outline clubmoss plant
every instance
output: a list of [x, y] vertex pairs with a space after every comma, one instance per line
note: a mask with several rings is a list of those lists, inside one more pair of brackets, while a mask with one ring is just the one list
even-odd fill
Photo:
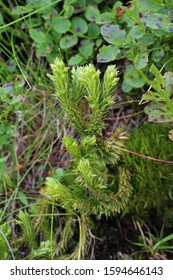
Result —
[[104, 120], [114, 102], [115, 89], [118, 81], [118, 72], [115, 66], [109, 66], [104, 74], [103, 81], [100, 80], [100, 71], [95, 69], [93, 65], [82, 67], [73, 68], [71, 73], [60, 58], [56, 58], [53, 64], [50, 64], [54, 75], [48, 75], [55, 85], [55, 93], [63, 110], [67, 113], [69, 119], [80, 136], [78, 140], [74, 139], [70, 136], [65, 136], [62, 141], [72, 158], [71, 173], [71, 181], [66, 182], [52, 178], [47, 178], [45, 190], [43, 192], [45, 196], [55, 201], [68, 213], [65, 226], [61, 236], [59, 255], [65, 252], [68, 247], [68, 243], [74, 233], [74, 228], [78, 222], [79, 228], [79, 242], [74, 250], [71, 254], [70, 258], [84, 258], [85, 254], [87, 250], [88, 238], [92, 222], [90, 216], [94, 215], [99, 218], [103, 215], [110, 216], [124, 210], [131, 194], [132, 188], [129, 182], [130, 178], [129, 172], [124, 167], [117, 167], [117, 165], [124, 142], [127, 138], [126, 134], [119, 128], [108, 138], [103, 137]]

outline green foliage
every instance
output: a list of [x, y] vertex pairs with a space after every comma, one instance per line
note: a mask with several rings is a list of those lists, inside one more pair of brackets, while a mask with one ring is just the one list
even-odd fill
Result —
[[[47, 205], [43, 205], [42, 203], [33, 204], [28, 212], [20, 210], [17, 218], [16, 219], [16, 223], [18, 226], [19, 235], [17, 235], [12, 239], [11, 227], [7, 223], [3, 223], [0, 227], [0, 259], [8, 259], [11, 254], [14, 260], [14, 254], [17, 260], [22, 258], [31, 260], [44, 259], [51, 259], [51, 252], [50, 229], [50, 224], [48, 220], [46, 215], [47, 209]], [[41, 240], [39, 244], [37, 237], [38, 232], [41, 236]], [[44, 214], [42, 217], [42, 212]], [[33, 219], [32, 214], [34, 217]]]
[[[114, 89], [117, 83], [117, 70], [113, 65], [108, 68], [102, 80], [100, 80], [101, 73], [91, 65], [70, 70], [57, 60], [55, 72], [51, 77], [56, 87], [56, 95], [50, 98], [52, 86], [46, 75], [48, 62], [52, 62], [57, 54], [64, 59], [67, 65], [76, 66], [90, 62], [105, 63], [121, 59], [124, 78], [122, 87], [124, 92], [129, 92], [135, 89], [139, 90], [147, 84], [151, 87], [142, 97], [147, 103], [144, 111], [149, 115], [149, 122], [172, 122], [172, 1], [132, 0], [130, 6], [121, 1], [85, 0], [80, 1], [28, 0], [24, 1], [1, 1], [0, 22], [0, 78], [1, 82], [0, 97], [0, 191], [2, 222], [0, 226], [0, 258], [4, 259], [15, 258], [36, 259], [79, 259], [85, 257], [93, 239], [91, 231], [95, 226], [92, 221], [93, 215], [99, 218], [103, 215], [107, 217], [126, 210], [128, 205], [130, 213], [138, 212], [142, 215], [154, 208], [162, 215], [161, 211], [163, 207], [165, 216], [170, 220], [172, 189], [172, 175], [171, 166], [152, 162], [143, 166], [145, 159], [141, 160], [142, 172], [134, 159], [135, 169], [132, 162], [125, 167], [117, 166], [126, 137], [122, 129], [118, 129], [108, 138], [103, 132], [105, 125], [104, 120], [109, 109], [114, 103]], [[58, 164], [60, 160], [59, 152], [55, 155], [55, 146], [59, 148], [59, 140], [66, 132], [66, 123], [62, 124], [62, 114], [58, 106], [54, 106], [56, 97], [78, 133], [77, 140], [69, 136], [63, 137], [63, 142], [71, 157], [71, 165], [68, 170]], [[151, 153], [154, 156], [171, 160], [171, 143], [159, 144], [156, 152]], [[134, 189], [132, 206], [128, 203], [132, 188], [129, 183], [128, 167], [133, 175], [135, 171], [139, 176], [133, 178]], [[46, 176], [53, 176], [47, 179], [47, 186], [43, 193], [44, 199], [39, 200], [38, 193], [44, 182]], [[141, 145], [145, 146], [145, 142], [138, 143], [136, 150], [132, 145], [131, 149], [151, 156], [150, 150], [138, 151]], [[142, 189], [145, 184], [141, 182], [146, 182], [145, 191], [149, 186], [148, 198]], [[163, 185], [169, 190], [169, 194], [163, 191]], [[154, 168], [154, 176], [148, 176]], [[23, 206], [27, 212], [20, 211]], [[145, 212], [141, 206], [145, 204]], [[140, 192], [136, 186], [140, 185]], [[157, 196], [159, 192], [163, 198]], [[13, 232], [7, 222], [12, 226]], [[158, 134], [153, 130], [153, 135]], [[162, 144], [163, 150], [159, 149]], [[164, 171], [168, 170], [169, 175]]]
[[39, 247], [35, 249], [33, 247], [32, 249], [29, 255], [28, 254], [28, 259], [31, 260], [35, 260], [46, 259], [44, 260], [50, 259], [51, 253], [51, 249], [50, 251], [51, 246], [50, 245], [50, 241], [49, 240], [41, 242]]
[[4, 181], [4, 174], [6, 161], [7, 157], [4, 152], [4, 147], [6, 147], [6, 152], [10, 152], [11, 155], [14, 159], [14, 152], [12, 147], [12, 143], [13, 143], [15, 138], [19, 136], [16, 125], [15, 120], [17, 113], [22, 105], [23, 101], [22, 99], [23, 97], [22, 92], [24, 88], [25, 82], [23, 79], [19, 79], [21, 80], [16, 80], [14, 83], [12, 82], [7, 83], [3, 84], [0, 88], [0, 143], [0, 155], [1, 153], [0, 162], [0, 191], [2, 185]]
[[0, 225], [0, 260], [4, 260], [9, 258], [10, 254], [10, 245], [8, 240], [9, 240], [10, 237], [11, 239], [11, 230], [10, 226], [6, 223]]
[[[167, 1], [162, 0], [160, 1], [148, 0], [144, 3], [140, 0], [132, 0], [129, 5], [125, 4], [121, 1], [117, 1], [113, 4], [108, 1], [75, 1], [71, 0], [59, 1], [37, 1], [26, 1], [26, 5], [20, 5], [10, 8], [4, 4], [3, 6], [4, 12], [10, 14], [17, 22], [23, 19], [18, 36], [22, 39], [22, 34], [26, 40], [34, 42], [35, 51], [38, 58], [44, 57], [51, 63], [53, 59], [59, 53], [63, 59], [67, 61], [68, 65], [82, 65], [97, 57], [97, 63], [105, 63], [126, 58], [128, 62], [125, 71], [122, 88], [124, 92], [129, 92], [143, 87], [146, 81], [141, 77], [139, 77], [138, 70], [143, 70], [148, 77], [148, 71], [153, 63], [159, 68], [172, 57], [172, 36], [173, 32], [172, 13], [172, 5]], [[8, 26], [1, 31], [10, 33], [11, 31]], [[172, 66], [168, 63], [166, 71], [172, 71]]]
[[[35, 49], [37, 57], [46, 57], [47, 61], [52, 61], [53, 57], [61, 50], [63, 57], [65, 57], [67, 49], [70, 51], [70, 58], [69, 64], [74, 65], [78, 63], [75, 58], [76, 58], [77, 53], [74, 47], [78, 44], [78, 46], [83, 44], [82, 40], [86, 38], [89, 43], [90, 47], [80, 54], [80, 59], [79, 63], [82, 64], [86, 62], [94, 56], [96, 48], [95, 42], [94, 41], [95, 48], [93, 48], [93, 42], [90, 43], [90, 39], [97, 39], [100, 33], [98, 24], [90, 20], [93, 5], [98, 5], [101, 1], [77, 1], [71, 0], [59, 1], [61, 0], [53, 1], [54, 0], [46, 1], [28, 1], [24, 4], [13, 7], [13, 5], [3, 4], [3, 11], [9, 15], [15, 20], [16, 24], [22, 20], [22, 24], [19, 25], [20, 33], [22, 33], [17, 35], [22, 39], [21, 34], [24, 34], [24, 38], [27, 37], [34, 42]], [[12, 32], [8, 27], [9, 23], [7, 21], [7, 26], [6, 28], [2, 26], [2, 32]]]
[[173, 234], [170, 234], [166, 236], [162, 235], [164, 234], [162, 230], [159, 234], [159, 232], [156, 232], [156, 234], [151, 233], [149, 228], [145, 224], [141, 227], [139, 223], [137, 221], [137, 225], [141, 234], [139, 237], [139, 241], [134, 243], [136, 245], [140, 247], [141, 247], [142, 250], [137, 253], [135, 257], [135, 260], [137, 255], [137, 260], [139, 254], [139, 259], [141, 259], [140, 252], [142, 252], [146, 255], [144, 259], [148, 258], [151, 259], [163, 260], [167, 259], [167, 254], [169, 254], [173, 248], [172, 243], [173, 238]]
[[34, 249], [36, 247], [35, 232], [33, 230], [33, 225], [31, 220], [30, 217], [29, 213], [21, 211], [19, 213], [19, 218], [18, 223], [21, 227], [23, 239], [25, 243], [29, 248], [30, 249]]
[[[68, 135], [63, 138], [63, 143], [72, 157], [72, 172], [74, 176], [69, 183], [51, 178], [47, 178], [46, 183], [46, 188], [43, 194], [55, 200], [67, 213], [71, 213], [72, 217], [68, 219], [62, 235], [62, 240], [60, 244], [61, 251], [66, 248], [67, 241], [72, 237], [73, 232], [72, 228], [73, 220], [76, 215], [80, 218], [79, 227], [84, 221], [86, 225], [89, 217], [94, 214], [99, 218], [104, 214], [108, 217], [124, 210], [128, 202], [132, 189], [129, 182], [130, 178], [129, 172], [122, 167], [117, 168], [116, 165], [120, 155], [126, 136], [121, 129], [117, 130], [110, 138], [103, 139], [102, 132], [105, 125], [104, 120], [110, 108], [114, 103], [114, 91], [118, 81], [117, 75], [118, 73], [115, 66], [109, 66], [105, 73], [102, 81], [100, 81], [100, 71], [97, 71], [93, 65], [82, 67], [73, 68], [71, 72], [59, 58], [56, 58], [53, 64], [50, 64], [54, 75], [49, 75], [55, 86], [55, 94], [58, 98], [62, 108], [67, 114], [80, 136], [79, 142]], [[79, 256], [84, 256], [85, 249], [82, 249], [86, 242], [86, 236], [83, 242], [76, 247], [80, 247]], [[111, 171], [111, 167], [115, 168], [114, 172]], [[82, 235], [86, 233], [86, 229], [84, 229]]]
[[[100, 74], [100, 71], [95, 69], [94, 65], [90, 65], [85, 67], [78, 67], [72, 70], [71, 75], [72, 80], [70, 85], [70, 78], [68, 73], [68, 69], [63, 62], [58, 59], [57, 58], [51, 66], [54, 74], [53, 76], [49, 75], [49, 76], [55, 84], [56, 94], [59, 99], [62, 109], [67, 112], [71, 121], [74, 125], [77, 131], [83, 135], [92, 134], [100, 134], [104, 126], [104, 119], [109, 109], [112, 105], [114, 101], [113, 97], [114, 91], [113, 91], [118, 81], [117, 75], [118, 73], [114, 66], [109, 66], [104, 76], [102, 85], [99, 78]], [[83, 108], [81, 100], [85, 97], [88, 103], [92, 113], [88, 114], [89, 119], [86, 120], [86, 113], [84, 112], [85, 108]], [[85, 91], [87, 91], [87, 95], [85, 95]]]
[[4, 145], [6, 145], [10, 142], [9, 140], [10, 138], [18, 136], [15, 125], [12, 122], [12, 116], [15, 116], [15, 111], [19, 110], [20, 107], [22, 103], [22, 94], [23, 88], [25, 84], [25, 81], [21, 79], [21, 80], [14, 82], [16, 83], [11, 83], [3, 84], [1, 88], [0, 89], [0, 112], [1, 110], [0, 119], [0, 149], [2, 149]]
[[[134, 190], [132, 195], [131, 200], [127, 207], [131, 213], [140, 217], [145, 217], [154, 211], [160, 214], [160, 217], [170, 222], [172, 218], [172, 198], [173, 190], [172, 183], [173, 173], [172, 164], [165, 163], [161, 162], [156, 162], [152, 160], [139, 157], [126, 152], [123, 156], [123, 161], [126, 167], [131, 171], [133, 175], [131, 181]], [[162, 126], [158, 124], [144, 124], [141, 128], [137, 129], [131, 136], [131, 141], [129, 141], [127, 145], [127, 149], [138, 153], [144, 155], [154, 158], [166, 160], [173, 161], [173, 156], [172, 145], [171, 141], [167, 138], [167, 128]]]
[[142, 99], [150, 102], [145, 108], [145, 112], [148, 114], [150, 123], [151, 122], [155, 122], [159, 123], [168, 122], [172, 122], [173, 120], [173, 104], [172, 100], [173, 80], [173, 73], [171, 72], [167, 72], [163, 75], [161, 74], [157, 68], [153, 65], [152, 65], [150, 69], [150, 72], [155, 76], [155, 80], [153, 81], [148, 81], [148, 79], [142, 74], [142, 75], [150, 85], [150, 90], [142, 96]]
[[[129, 92], [134, 89], [143, 87], [146, 81], [138, 75], [138, 70], [143, 70], [147, 76], [148, 74], [148, 70], [153, 62], [158, 68], [172, 57], [172, 50], [171, 46], [172, 42], [173, 27], [171, 11], [171, 5], [162, 1], [157, 2], [151, 0], [145, 1], [136, 0], [132, 0], [129, 7], [123, 5], [122, 1], [117, 1], [111, 10], [117, 15], [110, 22], [102, 25], [100, 29], [101, 34], [105, 42], [103, 46], [101, 47], [97, 56], [97, 61], [104, 63], [115, 60], [126, 58], [129, 62], [126, 68], [122, 88], [124, 92]], [[169, 71], [172, 71], [172, 66], [170, 64], [166, 66]], [[119, 17], [119, 12], [122, 12]], [[106, 41], [109, 44], [105, 44]]]

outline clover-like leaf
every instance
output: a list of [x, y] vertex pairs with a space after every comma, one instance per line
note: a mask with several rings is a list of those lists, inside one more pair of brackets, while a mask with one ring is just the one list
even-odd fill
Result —
[[152, 101], [153, 102], [149, 104], [145, 107], [145, 111], [149, 116], [149, 121], [156, 122], [171, 122], [173, 119], [173, 101], [172, 103], [173, 95], [173, 73], [171, 72], [167, 72], [162, 76], [161, 74], [155, 66], [152, 66], [152, 73], [155, 73], [156, 79], [157, 84], [158, 82], [158, 92], [154, 92], [150, 91], [143, 95], [143, 99], [146, 100]]
[[139, 39], [144, 36], [144, 34], [140, 29], [138, 25], [133, 25], [129, 33], [127, 34], [130, 35], [132, 38]]
[[23, 5], [18, 5], [12, 10], [12, 14], [15, 15], [20, 15], [28, 13], [32, 11], [33, 9], [34, 8], [30, 5], [21, 6]]
[[14, 93], [14, 83], [12, 82], [8, 82], [10, 83], [3, 84], [1, 88], [0, 87], [1, 100], [5, 101], [6, 102], [4, 99], [6, 96], [6, 95], [8, 96], [12, 96]]
[[95, 21], [96, 19], [100, 14], [100, 12], [96, 6], [88, 6], [86, 10], [85, 15], [86, 19], [90, 21]]
[[128, 93], [133, 89], [133, 87], [126, 83], [125, 80], [124, 80], [122, 84], [122, 88], [123, 92]]
[[45, 42], [43, 42], [37, 43], [36, 48], [36, 53], [37, 57], [41, 57], [40, 56], [44, 57], [51, 53], [52, 51], [52, 49], [53, 43], [48, 41], [47, 39]]
[[145, 36], [141, 37], [140, 42], [142, 45], [147, 45], [145, 46], [150, 45], [151, 45], [155, 43], [156, 41], [156, 37], [155, 37], [151, 34], [145, 34], [143, 35]]
[[54, 18], [52, 22], [52, 27], [53, 25], [54, 30], [60, 33], [66, 33], [69, 29], [71, 25], [70, 21], [68, 19], [61, 17], [57, 17], [59, 18]]
[[77, 55], [71, 56], [71, 57], [68, 62], [68, 63], [70, 66], [74, 66], [80, 64], [82, 62], [83, 58], [80, 54], [75, 54]]
[[97, 15], [96, 22], [97, 24], [101, 24], [112, 23], [114, 19], [112, 13], [106, 12], [103, 13], [98, 16]]
[[121, 46], [124, 38], [125, 38], [126, 34], [126, 31], [121, 29], [120, 29], [119, 25], [114, 25], [106, 24], [102, 26], [100, 30], [102, 35], [105, 40], [106, 41], [111, 44], [118, 46]]
[[120, 52], [120, 49], [116, 48], [115, 47], [111, 45], [107, 46], [103, 45], [105, 46], [102, 46], [99, 50], [99, 52], [97, 56], [97, 62], [102, 63], [104, 63], [115, 60], [117, 56]]
[[34, 42], [38, 43], [42, 43], [44, 42], [46, 38], [46, 34], [38, 29], [35, 29], [31, 28], [30, 30], [29, 28], [29, 33]]
[[52, 0], [27, 0], [27, 3], [32, 5], [36, 7], [40, 7], [40, 5], [44, 6], [45, 5], [50, 5], [52, 2]]
[[144, 11], [148, 11], [149, 8], [151, 10], [149, 11], [153, 11], [156, 12], [160, 10], [161, 6], [163, 3], [163, 1], [161, 0], [138, 0], [138, 4], [140, 9]]
[[87, 58], [91, 56], [93, 51], [94, 43], [94, 41], [92, 40], [84, 39], [83, 41], [82, 39], [79, 49], [80, 54]]
[[75, 34], [76, 35], [80, 37], [81, 35], [85, 34], [88, 30], [88, 26], [85, 20], [80, 17], [74, 17], [71, 22], [71, 28], [72, 30]]
[[67, 35], [63, 37], [62, 37], [60, 41], [60, 48], [63, 49], [67, 49], [76, 45], [78, 41], [78, 40], [77, 36], [71, 35]]
[[69, 3], [64, 2], [64, 14], [63, 15], [68, 18], [72, 17], [73, 13], [74, 15], [74, 10], [75, 10], [73, 6], [71, 5], [69, 5]]
[[165, 104], [160, 102], [159, 103], [155, 102], [157, 103], [153, 103], [146, 106], [144, 110], [145, 113], [148, 114], [148, 118], [149, 122], [163, 123], [168, 122], [172, 122], [173, 120], [173, 112], [171, 112], [169, 107]]
[[124, 77], [124, 82], [122, 82], [126, 84], [126, 89], [127, 87], [127, 85], [133, 88], [141, 88], [145, 83], [145, 82], [141, 77], [138, 71], [138, 69], [137, 71], [133, 65], [129, 65], [126, 67], [126, 71]]
[[93, 39], [97, 39], [100, 34], [100, 29], [98, 25], [94, 22], [90, 22], [88, 25], [88, 33], [87, 33], [89, 37], [89, 38]]
[[148, 62], [148, 53], [144, 52], [146, 53], [138, 53], [135, 58], [134, 63], [136, 69], [143, 69], [145, 66], [146, 68], [146, 66]]
[[141, 19], [140, 20], [143, 24], [152, 29], [159, 30], [163, 30], [171, 33], [173, 32], [173, 28], [172, 19], [170, 16], [162, 14], [156, 13], [148, 12], [144, 14], [141, 13], [139, 14]]
[[165, 54], [164, 48], [158, 48], [160, 49], [153, 50], [152, 55], [152, 60], [157, 63], [160, 61], [161, 61]]

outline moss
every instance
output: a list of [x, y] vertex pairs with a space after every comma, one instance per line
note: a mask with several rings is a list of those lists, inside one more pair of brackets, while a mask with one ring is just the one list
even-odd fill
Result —
[[[165, 220], [172, 219], [173, 201], [173, 164], [170, 164], [162, 162], [158, 162], [140, 157], [126, 152], [123, 156], [123, 162], [130, 171], [132, 175], [132, 179], [131, 183], [133, 187], [133, 192], [130, 203], [128, 207], [128, 211], [133, 212], [142, 218], [146, 217], [152, 211], [156, 211]], [[168, 128], [158, 124], [146, 123], [134, 132], [131, 136], [131, 140], [127, 144], [127, 149], [148, 156], [155, 158], [173, 161], [173, 144], [168, 137]]]

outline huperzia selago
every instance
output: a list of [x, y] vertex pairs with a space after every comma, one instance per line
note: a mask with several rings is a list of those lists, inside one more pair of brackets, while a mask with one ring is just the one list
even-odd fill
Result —
[[53, 178], [47, 178], [44, 195], [54, 201], [68, 213], [64, 229], [61, 235], [61, 240], [55, 253], [60, 256], [64, 253], [68, 247], [69, 240], [73, 237], [75, 225], [79, 224], [79, 242], [74, 249], [73, 253], [70, 254], [70, 258], [84, 258], [88, 246], [88, 242], [91, 233], [90, 229], [92, 224], [91, 215], [99, 218], [103, 215], [108, 217], [124, 210], [127, 204], [132, 191], [130, 183], [130, 176], [129, 171], [117, 165], [124, 142], [127, 138], [126, 134], [119, 128], [108, 138], [104, 138], [102, 134], [105, 126], [104, 120], [115, 101], [115, 89], [119, 80], [118, 76], [118, 72], [115, 66], [108, 66], [102, 80], [100, 78], [100, 71], [95, 69], [94, 65], [91, 64], [87, 66], [74, 68], [71, 70], [57, 57], [51, 67], [54, 75], [48, 75], [55, 85], [55, 93], [63, 110], [64, 110], [72, 124], [80, 136], [79, 140], [74, 139], [70, 136], [65, 136], [62, 141], [72, 158], [70, 171], [74, 174], [69, 178], [67, 183], [64, 175], [64, 180], [56, 180]]

